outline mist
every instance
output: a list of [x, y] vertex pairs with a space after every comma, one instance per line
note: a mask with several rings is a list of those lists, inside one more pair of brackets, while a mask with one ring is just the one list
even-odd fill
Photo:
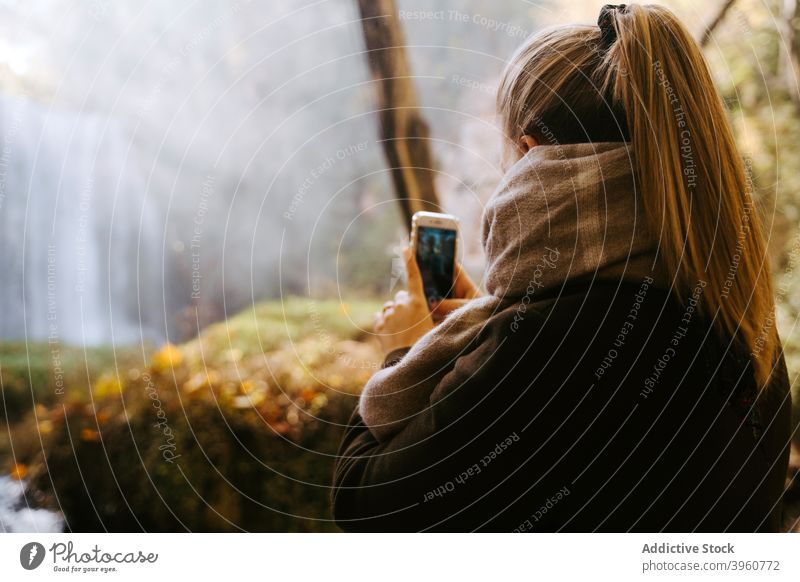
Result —
[[[378, 137], [377, 118], [356, 6], [352, 0], [262, 3], [244, 1], [176, 3], [51, 2], [4, 2], [0, 56], [0, 126], [4, 148], [0, 166], [0, 219], [4, 228], [0, 262], [7, 276], [0, 289], [8, 314], [0, 325], [3, 339], [52, 340], [91, 344], [179, 341], [259, 300], [293, 295], [323, 296], [380, 295], [390, 292], [392, 256], [404, 234]], [[458, 209], [463, 223], [477, 232], [482, 205], [499, 177], [497, 161], [500, 140], [493, 125], [493, 89], [507, 56], [533, 28], [523, 4], [512, 9], [475, 1], [462, 14], [437, 1], [424, 6], [434, 16], [424, 17], [412, 2], [398, 3], [420, 98], [430, 128], [444, 206]], [[465, 238], [466, 265], [477, 270], [481, 261], [478, 233]]]

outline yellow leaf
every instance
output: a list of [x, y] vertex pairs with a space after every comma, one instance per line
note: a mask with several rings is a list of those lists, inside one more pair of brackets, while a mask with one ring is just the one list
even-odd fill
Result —
[[266, 391], [255, 391], [249, 395], [251, 402], [254, 406], [260, 405], [262, 403], [266, 400]]
[[180, 350], [174, 345], [170, 343], [167, 343], [158, 351], [152, 356], [152, 366], [155, 371], [160, 372], [166, 372], [180, 365], [183, 360], [183, 356]]
[[123, 391], [124, 385], [120, 377], [112, 374], [102, 374], [95, 384], [93, 392], [98, 397], [105, 397], [121, 393]]

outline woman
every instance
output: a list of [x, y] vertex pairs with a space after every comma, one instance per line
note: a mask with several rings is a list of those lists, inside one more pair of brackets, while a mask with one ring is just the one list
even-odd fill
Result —
[[788, 460], [790, 405], [787, 374], [774, 324], [774, 304], [765, 244], [729, 123], [698, 46], [671, 12], [659, 6], [604, 6], [596, 26], [568, 26], [545, 31], [528, 40], [508, 65], [498, 92], [498, 107], [513, 163], [485, 210], [483, 238], [487, 262], [484, 298], [459, 270], [454, 288], [461, 301], [442, 303], [434, 312], [447, 317], [436, 326], [426, 306], [415, 258], [407, 253], [409, 284], [376, 318], [376, 328], [387, 356], [385, 367], [370, 380], [343, 439], [335, 472], [332, 512], [344, 530], [637, 531], [779, 531], [782, 488]]

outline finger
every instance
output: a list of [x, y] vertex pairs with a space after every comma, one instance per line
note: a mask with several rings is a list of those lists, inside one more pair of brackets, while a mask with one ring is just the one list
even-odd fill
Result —
[[388, 309], [393, 307], [395, 303], [393, 302], [395, 301], [386, 301], [383, 306], [383, 310], [384, 312]]
[[407, 301], [410, 297], [409, 292], [405, 290], [401, 290], [396, 293], [395, 298], [393, 304], [403, 303]]
[[441, 323], [445, 318], [446, 314], [441, 315], [434, 311], [431, 311], [431, 318], [435, 324]]
[[425, 301], [423, 282], [415, 256], [412, 250], [407, 246], [404, 251], [406, 262], [406, 268], [408, 280], [408, 290], [411, 295]]
[[384, 318], [382, 312], [376, 312], [373, 317], [373, 329], [375, 332], [379, 332], [382, 330], [384, 323]]
[[469, 299], [446, 299], [441, 301], [434, 303], [432, 307], [432, 312], [437, 316], [441, 318], [458, 309], [468, 303]]

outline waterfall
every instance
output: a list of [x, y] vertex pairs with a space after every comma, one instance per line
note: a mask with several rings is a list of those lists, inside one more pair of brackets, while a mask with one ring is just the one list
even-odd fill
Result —
[[146, 177], [136, 163], [130, 138], [114, 120], [99, 114], [50, 109], [30, 98], [0, 95], [0, 225], [2, 240], [0, 247], [0, 300], [5, 314], [0, 320], [0, 339], [63, 342], [88, 345], [137, 343], [142, 340], [160, 341], [164, 334], [160, 247], [164, 220], [145, 194]]
[[25, 483], [5, 476], [0, 476], [0, 533], [22, 533], [26, 532], [47, 533], [61, 533], [64, 529], [64, 523], [63, 516], [59, 513], [39, 508], [31, 507], [25, 496]]

